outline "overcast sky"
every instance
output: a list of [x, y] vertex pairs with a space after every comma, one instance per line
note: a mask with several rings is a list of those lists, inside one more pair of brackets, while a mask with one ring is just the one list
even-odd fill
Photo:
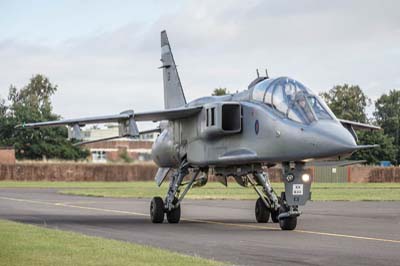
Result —
[[187, 99], [191, 100], [211, 93], [215, 87], [226, 87], [232, 91], [245, 89], [254, 77], [256, 68], [268, 68], [270, 76], [289, 76], [300, 81], [316, 92], [328, 90], [336, 84], [358, 84], [373, 99], [391, 89], [400, 88], [400, 1], [190, 1], [0, 1], [0, 96], [7, 96], [9, 85], [24, 86], [35, 73], [44, 74], [60, 87], [53, 99], [55, 112], [66, 118], [117, 113], [127, 109], [139, 111], [163, 108], [162, 77], [160, 67], [160, 30], [167, 30]]

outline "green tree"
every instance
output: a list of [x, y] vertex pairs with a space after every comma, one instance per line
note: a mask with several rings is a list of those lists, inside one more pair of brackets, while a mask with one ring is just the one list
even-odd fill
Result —
[[[368, 120], [365, 109], [372, 101], [367, 97], [359, 86], [345, 84], [335, 86], [327, 92], [321, 93], [321, 97], [323, 98], [334, 113], [339, 118], [366, 123]], [[383, 160], [388, 160], [394, 163], [396, 156], [397, 150], [393, 143], [393, 138], [385, 134], [381, 131], [370, 132], [362, 131], [357, 131], [359, 142], [359, 144], [379, 144], [381, 147], [370, 149], [357, 151], [352, 155], [350, 159], [357, 160], [367, 160], [368, 163], [373, 164]]]
[[119, 153], [119, 157], [123, 162], [128, 163], [132, 163], [134, 161], [129, 155], [126, 149], [125, 149]]
[[212, 96], [219, 96], [226, 95], [230, 93], [228, 89], [227, 91], [227, 88], [215, 88], [212, 94]]
[[6, 105], [6, 103], [5, 99], [2, 98], [0, 94], [0, 118], [3, 117], [5, 117], [7, 112], [8, 108]]
[[[51, 96], [57, 91], [57, 86], [52, 84], [44, 75], [37, 75], [32, 77], [28, 85], [19, 90], [14, 86], [10, 86], [8, 98], [9, 103], [0, 119], [0, 145], [11, 146], [15, 147], [17, 159], [39, 159], [44, 157], [48, 158], [71, 159], [75, 160], [87, 157], [88, 152], [72, 145], [67, 139], [68, 132], [65, 127], [60, 127], [37, 129], [30, 129], [16, 128], [17, 125], [29, 122], [37, 122], [57, 119], [61, 118], [52, 112]], [[6, 106], [4, 100], [1, 100], [0, 106]]]
[[371, 100], [366, 96], [358, 85], [351, 85], [345, 84], [343, 85], [337, 85], [327, 92], [321, 93], [321, 96], [329, 106], [336, 116], [347, 120], [351, 120], [359, 122], [367, 122], [367, 118], [365, 110], [366, 107], [371, 104]]
[[375, 103], [375, 110], [374, 115], [377, 122], [384, 130], [385, 134], [392, 136], [394, 138], [394, 142], [397, 148], [397, 154], [396, 159], [398, 164], [400, 161], [400, 101], [400, 90], [392, 90], [387, 94], [383, 94]]
[[387, 135], [381, 130], [372, 132], [366, 131], [358, 131], [357, 133], [359, 140], [359, 144], [363, 145], [374, 144], [378, 144], [381, 146], [378, 148], [366, 149], [360, 150], [354, 153], [351, 157], [351, 159], [356, 160], [366, 160], [370, 164], [376, 164], [382, 161], [391, 161], [394, 165], [396, 162], [397, 149], [393, 142], [393, 138]]

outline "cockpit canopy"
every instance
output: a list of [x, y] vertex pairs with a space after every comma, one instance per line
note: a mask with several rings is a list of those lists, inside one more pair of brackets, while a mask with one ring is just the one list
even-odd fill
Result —
[[335, 116], [321, 99], [298, 81], [285, 77], [282, 77], [274, 79], [266, 79], [256, 84], [253, 89], [252, 94], [252, 99], [258, 101], [262, 102], [272, 107], [284, 116], [299, 123], [309, 124], [316, 120], [332, 120]]

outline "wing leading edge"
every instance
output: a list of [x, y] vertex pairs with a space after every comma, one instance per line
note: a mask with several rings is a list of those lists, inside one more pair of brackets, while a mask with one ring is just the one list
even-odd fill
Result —
[[338, 119], [341, 124], [346, 128], [351, 127], [355, 130], [372, 130], [370, 131], [377, 130], [381, 130], [381, 128], [380, 127], [368, 124], [361, 123], [353, 121], [341, 119]]
[[17, 127], [28, 128], [52, 127], [65, 125], [72, 126], [76, 125], [81, 126], [88, 124], [94, 124], [109, 123], [116, 122], [121, 123], [128, 120], [132, 118], [136, 121], [151, 121], [172, 120], [181, 119], [189, 117], [195, 115], [201, 111], [202, 107], [178, 108], [165, 110], [145, 112], [140, 113], [136, 113], [132, 110], [126, 111], [119, 114], [114, 115], [110, 115], [91, 117], [82, 118], [74, 119], [69, 119], [54, 121], [41, 122], [33, 123], [28, 123], [20, 125]]

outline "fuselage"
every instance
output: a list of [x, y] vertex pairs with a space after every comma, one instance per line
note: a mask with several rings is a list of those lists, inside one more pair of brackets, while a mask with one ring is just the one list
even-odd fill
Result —
[[355, 139], [347, 129], [343, 127], [326, 105], [320, 98], [300, 83], [290, 78], [283, 77], [275, 79], [264, 79], [254, 84], [247, 90], [234, 94], [199, 98], [187, 104], [188, 107], [203, 106], [202, 111], [195, 117], [180, 120], [170, 121], [154, 144], [152, 153], [154, 161], [161, 167], [176, 167], [184, 156], [192, 165], [203, 166], [215, 166], [236, 165], [256, 163], [277, 163], [286, 161], [301, 161], [319, 159], [350, 154], [355, 150], [356, 144]]

